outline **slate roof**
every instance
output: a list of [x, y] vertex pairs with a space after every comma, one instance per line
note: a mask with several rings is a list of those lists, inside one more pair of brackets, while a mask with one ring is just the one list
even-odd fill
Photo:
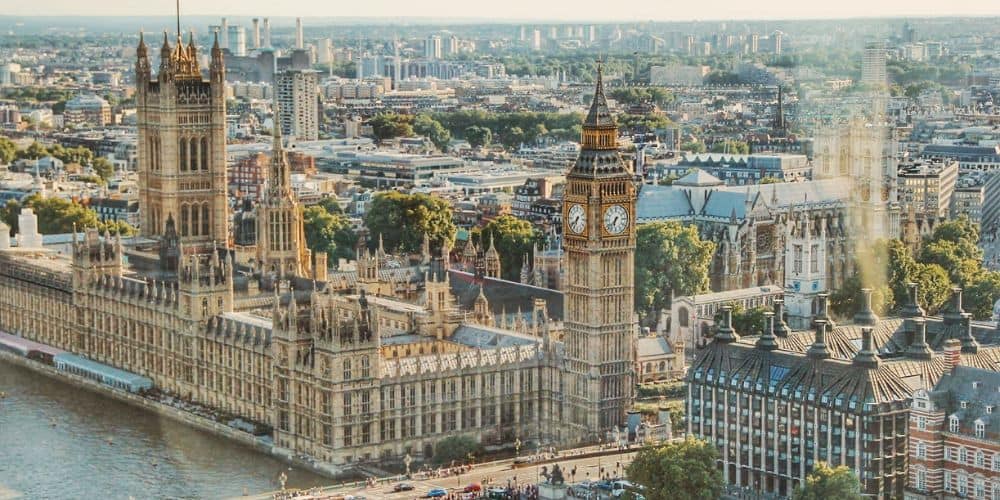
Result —
[[699, 168], [694, 168], [694, 169], [679, 179], [675, 180], [673, 183], [674, 186], [720, 186], [724, 185], [724, 182], [707, 172]]
[[637, 201], [637, 222], [644, 222], [672, 218], [684, 217], [692, 214], [693, 208], [690, 201], [684, 191], [666, 186], [654, 186], [650, 185], [641, 187]]
[[486, 348], [506, 347], [524, 345], [531, 345], [540, 343], [541, 339], [518, 333], [493, 327], [471, 324], [460, 325], [448, 340], [453, 342], [471, 347]]
[[673, 350], [666, 338], [661, 336], [654, 337], [642, 337], [638, 339], [636, 345], [638, 357], [653, 357], [673, 354]]
[[[947, 417], [954, 415], [959, 418], [959, 433], [974, 436], [976, 420], [984, 422], [987, 440], [1000, 440], [1000, 372], [959, 365], [952, 372], [943, 376], [929, 396], [938, 408], [944, 411]], [[992, 413], [986, 414], [986, 406], [993, 406]], [[961, 407], [961, 401], [966, 401], [966, 408]], [[973, 382], [978, 383], [973, 388]]]
[[563, 295], [560, 291], [498, 279], [485, 277], [480, 280], [470, 273], [453, 269], [449, 271], [449, 282], [457, 303], [467, 310], [472, 310], [475, 301], [479, 294], [479, 287], [481, 283], [491, 311], [495, 315], [504, 312], [509, 314], [516, 313], [519, 308], [523, 312], [532, 312], [534, 305], [533, 298], [541, 298], [546, 300], [548, 320], [559, 321], [563, 319]]

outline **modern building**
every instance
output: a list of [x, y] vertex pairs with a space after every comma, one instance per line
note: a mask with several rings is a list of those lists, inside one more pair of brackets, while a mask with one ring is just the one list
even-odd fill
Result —
[[295, 140], [304, 141], [318, 140], [319, 122], [318, 81], [319, 73], [312, 70], [288, 70], [276, 74], [275, 90], [281, 133]]
[[944, 343], [944, 374], [932, 389], [915, 391], [908, 428], [909, 436], [909, 478], [904, 499], [909, 500], [927, 500], [941, 498], [961, 498], [994, 499], [1000, 498], [1000, 420], [996, 417], [1000, 407], [1000, 372], [962, 365], [962, 346], [960, 340], [950, 339]]
[[886, 49], [884, 44], [880, 42], [870, 42], [865, 45], [862, 62], [862, 71], [860, 83], [878, 88], [882, 88], [887, 87], [888, 83], [886, 68]]
[[1000, 169], [1000, 145], [988, 146], [953, 145], [929, 144], [922, 149], [919, 156], [925, 159], [952, 159], [957, 161], [961, 171], [981, 171], [992, 172]]
[[938, 160], [919, 160], [903, 162], [898, 165], [898, 197], [903, 213], [915, 213], [918, 220], [935, 221], [947, 219], [950, 213], [959, 170], [958, 162], [951, 159], [942, 159]]
[[442, 39], [439, 34], [429, 35], [425, 40], [424, 57], [429, 60], [436, 60], [442, 58]]
[[700, 169], [723, 181], [728, 185], [749, 185], [761, 183], [765, 178], [781, 182], [797, 182], [811, 179], [813, 166], [806, 155], [792, 154], [751, 154], [747, 155], [718, 153], [686, 154], [679, 162], [656, 162], [650, 168], [661, 177], [681, 178], [694, 169]]
[[102, 98], [92, 94], [88, 95], [81, 94], [69, 99], [66, 103], [63, 118], [65, 126], [70, 127], [80, 126], [103, 127], [112, 123], [111, 108], [109, 103]]
[[675, 64], [664, 66], [650, 66], [650, 85], [679, 86], [696, 86], [702, 84], [705, 76], [710, 72], [710, 67], [701, 65], [697, 66]]

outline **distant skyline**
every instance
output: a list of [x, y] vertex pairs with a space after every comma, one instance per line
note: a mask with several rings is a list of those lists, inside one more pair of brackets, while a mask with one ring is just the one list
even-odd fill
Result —
[[[372, 0], [346, 3], [326, 0], [288, 0], [281, 2], [258, 0], [216, 0], [205, 2], [181, 0], [181, 15], [231, 16], [316, 17], [427, 18], [493, 21], [588, 21], [592, 22], [647, 21], [826, 19], [868, 17], [908, 17], [979, 16], [1000, 15], [1000, 0], [953, 0], [946, 2], [926, 0], [843, 0], [827, 2], [781, 0], [760, 2], [741, 0], [704, 0], [685, 2], [658, 0], [634, 0], [624, 3], [588, 0], [507, 0], [495, 3], [464, 0], [435, 0], [420, 2], [401, 0]], [[148, 0], [142, 3], [131, 0], [100, 0], [96, 2], [82, 2], [78, 0], [49, 0], [19, 1], [5, 0], [1, 13], [5, 16], [150, 16], [173, 15], [175, 7], [174, 0]]]

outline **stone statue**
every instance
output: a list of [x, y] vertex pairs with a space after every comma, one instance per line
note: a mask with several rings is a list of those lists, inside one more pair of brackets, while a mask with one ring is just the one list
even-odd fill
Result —
[[565, 482], [562, 471], [558, 464], [555, 464], [549, 476], [548, 480], [549, 484], [558, 485], [563, 485]]

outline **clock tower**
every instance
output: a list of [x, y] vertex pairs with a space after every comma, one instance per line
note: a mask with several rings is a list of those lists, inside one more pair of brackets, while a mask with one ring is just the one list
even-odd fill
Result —
[[564, 416], [576, 438], [582, 440], [598, 439], [613, 426], [624, 424], [626, 412], [634, 401], [634, 365], [637, 322], [634, 312], [634, 256], [636, 241], [635, 217], [636, 193], [632, 170], [621, 157], [617, 148], [617, 125], [610, 113], [603, 89], [601, 70], [599, 65], [594, 99], [583, 126], [581, 153], [568, 173], [564, 197], [563, 228], [567, 276], [564, 305], [566, 364], [564, 375]]

